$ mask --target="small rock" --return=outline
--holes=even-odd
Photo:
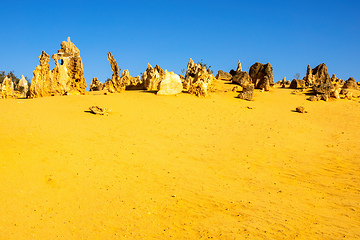
[[[108,116],[110,111],[112,110],[105,108],[104,108],[97,106],[93,106],[89,108],[90,112],[96,115],[104,115]]]
[[[306,112],[303,106],[298,106],[300,107],[296,107],[296,112],[301,113],[307,113],[307,110]]]

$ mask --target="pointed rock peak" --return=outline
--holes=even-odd
[[[67,40],[67,42],[71,42],[70,39],[70,37],[68,37]]]
[[[131,77],[128,70],[129,69],[125,69],[123,72],[121,77]]]
[[[149,62],[147,65],[147,66],[149,69],[153,69],[153,68],[150,64]]]
[[[237,72],[242,72],[242,68],[240,60],[238,60],[238,65],[236,71]]]
[[[43,50],[41,55],[38,57],[40,62],[40,66],[41,66],[45,65],[49,63],[50,56]]]
[[[163,74],[163,70],[157,63],[154,69],[160,74]]]

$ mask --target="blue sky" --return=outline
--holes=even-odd
[[[330,76],[334,73],[340,78],[345,79],[353,77],[360,82],[360,13],[360,2],[348,0],[340,1],[261,1],[162,1],[158,0],[148,1],[21,1],[1,1],[1,16],[0,27],[2,31],[0,43],[0,70],[8,72],[13,69],[18,77],[24,75],[31,79],[32,72],[39,63],[38,57],[44,49],[51,57],[60,47],[60,43],[70,36],[73,43],[79,48],[83,62],[86,81],[89,85],[93,77],[98,77],[103,83],[112,73],[106,54],[111,51],[122,70],[129,69],[131,76],[138,75],[146,70],[148,62],[154,66],[158,64],[164,69],[180,74],[182,69],[186,68],[189,57],[196,62],[202,60],[212,66],[215,75],[218,70],[230,71],[237,68],[237,62],[240,58],[244,71],[256,62],[271,63],[274,70],[274,80],[278,81],[285,77],[291,80],[297,72],[304,77],[308,63],[312,68],[323,62],[327,64]],[[54,61],[50,59],[50,68],[54,68]]]

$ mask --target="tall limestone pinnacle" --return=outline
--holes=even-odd
[[[44,50],[39,57],[40,63],[34,70],[30,90],[30,97],[34,98],[39,97],[59,95],[84,94],[86,93],[86,82],[84,76],[83,65],[79,49],[70,41],[70,37],[68,37],[67,41],[63,41],[58,53],[51,55],[55,62],[55,68],[50,71],[49,62],[49,56]]]
[[[238,60],[238,65],[236,71],[236,72],[240,73],[238,72],[242,72],[242,68],[240,60]]]

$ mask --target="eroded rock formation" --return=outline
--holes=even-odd
[[[212,83],[212,81],[214,77],[211,72],[208,71],[205,66],[201,66],[200,64],[195,64],[191,58],[190,57],[188,64],[184,82],[183,83],[184,88],[186,91],[187,89],[190,94],[193,94],[197,96],[201,96],[205,97],[208,96],[209,87]]]
[[[98,80],[98,78],[93,78],[91,83],[90,85],[90,89],[88,90],[93,91],[99,91],[103,90],[103,83]]]
[[[168,72],[166,69],[165,72],[162,77],[162,79],[160,83],[159,90],[157,93],[157,95],[173,95],[181,93],[183,89],[183,86],[181,80],[179,76],[173,72]]]
[[[113,75],[112,73],[112,78],[104,83],[104,89],[112,93],[125,91],[126,86],[122,82],[119,75],[120,74],[120,70],[116,61],[111,52],[108,52],[108,60],[110,63],[112,69]]]
[[[301,89],[306,88],[306,81],[304,80],[298,79],[294,79],[291,81],[290,88],[293,89]]]
[[[52,79],[52,74],[50,70],[49,63],[49,55],[44,51],[42,51],[42,53],[39,57],[40,64],[39,66],[38,64],[33,72],[33,77],[31,82],[30,91],[30,97],[33,98],[49,96],[53,95],[54,92],[56,87]]]
[[[343,89],[351,89],[358,90],[359,88],[355,79],[351,77],[347,80],[346,80],[342,88]]]
[[[264,64],[262,64],[258,62],[257,62],[251,66],[249,70],[249,74],[256,89],[266,89],[268,85],[273,86],[274,84],[273,73],[273,69],[270,63]],[[266,75],[267,79],[265,77]]]
[[[142,77],[143,83],[144,81],[144,86],[147,91],[158,91],[160,87],[160,84],[163,73],[163,71],[157,64],[154,69],[148,62],[147,68]]]
[[[217,80],[230,81],[232,77],[232,75],[230,73],[222,71],[223,70],[219,70],[217,73],[216,78]]]
[[[1,85],[0,98],[7,99],[15,98],[14,97],[14,85],[12,79],[6,76],[3,80],[2,84]]]
[[[235,72],[237,73],[233,76],[232,81],[234,83],[236,83],[240,85],[241,86],[245,86],[251,84],[252,84],[252,80],[249,74],[245,71],[240,71],[242,72]]]
[[[63,41],[61,44],[61,49],[59,49],[57,54],[53,54],[52,57],[55,62],[55,67],[52,71],[53,82],[56,86],[56,92],[62,94],[60,95],[85,94],[86,92],[86,82],[84,76],[83,65],[79,49],[70,41],[70,37],[68,37],[67,41]]]
[[[238,60],[238,65],[236,71],[237,72],[242,72],[242,68],[240,60]]]
[[[309,64],[307,67],[307,71],[306,75],[303,80],[304,80],[304,87],[307,86],[312,86],[314,83],[314,81],[311,68]]]
[[[32,98],[57,95],[82,94],[86,94],[86,82],[84,76],[82,60],[80,56],[80,50],[68,38],[67,41],[63,41],[61,44],[61,48],[56,55],[55,53],[52,57],[55,62],[55,67],[51,72],[49,65],[49,55],[43,51],[39,58],[40,62],[40,66],[38,65],[33,72],[33,77],[30,89],[30,95]]]
[[[22,75],[20,80],[18,84],[18,88],[17,88],[19,93],[19,97],[22,98],[26,98],[28,94],[29,88],[28,83],[24,76]]]
[[[120,78],[121,81],[124,86],[125,84],[125,88],[128,89],[139,89],[143,88],[143,85],[140,76],[132,77],[127,69],[125,69],[122,74]]]
[[[310,65],[307,66],[307,70],[306,75],[303,79],[306,87],[311,87],[326,83],[329,81],[331,82],[330,76],[329,76],[326,64],[324,63],[322,63],[311,70],[311,69]]]
[[[241,100],[242,99],[250,101],[253,100],[254,84],[249,84],[245,86],[244,85],[242,90],[239,94],[238,96]]]

